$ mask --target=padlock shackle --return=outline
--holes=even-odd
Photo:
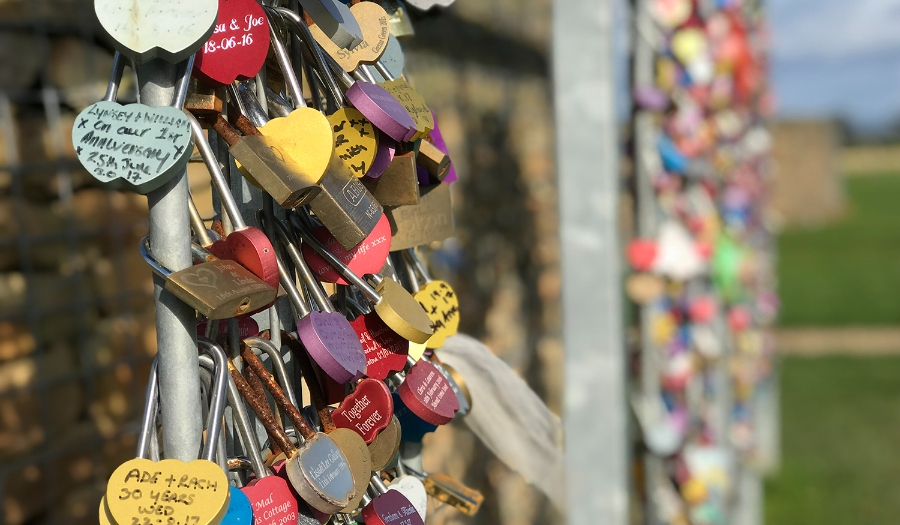
[[[151,367],[147,386],[145,392],[145,403],[137,445],[136,457],[142,459],[149,459],[150,453],[150,444],[156,429],[156,422],[158,413],[159,401],[159,388],[157,379],[158,361],[158,357],[154,357]]]
[[[269,13],[269,24],[272,46],[278,63],[287,86],[287,91],[290,96],[294,109],[307,107],[302,91],[302,88],[293,68],[284,45],[281,41],[277,30],[271,19],[273,14]]]
[[[215,461],[217,444],[222,428],[222,421],[226,404],[227,380],[228,375],[227,366],[227,357],[223,349],[213,341],[204,337],[198,337],[198,345],[201,351],[213,359],[215,365],[214,374],[214,389],[207,422],[207,439],[202,452],[201,458],[211,462]]]
[[[190,124],[194,140],[210,174],[214,186],[222,204],[232,223],[235,231],[247,228],[229,187],[218,161],[203,130],[201,125],[191,112],[184,111]],[[214,129],[231,145],[227,131],[223,133],[218,126]],[[217,120],[217,125],[221,122],[228,124],[220,115]],[[234,134],[238,134],[231,128]]]
[[[198,240],[200,245],[205,248],[212,246],[213,242],[198,210],[189,191],[188,200],[188,206],[191,225]]]
[[[245,81],[236,81],[227,87],[233,100],[237,105],[241,115],[245,116],[255,127],[264,125],[270,120],[259,99],[248,87],[249,80]],[[237,124],[236,117],[232,119],[238,129],[245,135],[259,135],[258,129],[249,133]]]
[[[395,78],[381,61],[380,59],[374,63],[374,67],[383,78],[387,81],[391,81],[395,80]]]
[[[243,343],[255,351],[264,352],[268,355],[273,364],[273,368],[279,379],[281,388],[284,390],[289,400],[294,406],[298,406],[298,401],[290,378],[287,372],[285,363],[279,350],[273,342],[261,337],[255,336],[244,339]]]
[[[308,440],[314,438],[316,433],[298,410],[290,401],[287,397],[284,391],[278,384],[273,375],[267,370],[262,362],[255,354],[250,346],[244,345],[241,351],[241,356],[245,364],[259,377],[263,384],[270,393],[276,404],[285,412],[297,431],[298,431],[304,440]]]
[[[315,278],[294,242],[290,237],[287,227],[281,220],[274,218],[275,229],[282,244],[289,255],[297,270],[306,286],[307,290],[321,311],[329,314],[335,312],[334,308],[321,286],[320,282]]]
[[[282,336],[285,343],[291,351],[300,368],[301,374],[308,387],[312,403],[322,425],[323,429],[326,434],[330,433],[336,428],[326,402],[325,395],[321,383],[319,382],[311,363],[311,359],[300,341],[289,333],[283,331]]]
[[[113,62],[108,85],[107,90],[102,100],[110,102],[114,102],[117,98],[117,94],[126,63],[124,57],[117,51],[116,51],[113,58]]]
[[[152,254],[149,249],[149,235],[144,237],[139,244],[139,250],[141,255],[151,268],[151,270],[162,278],[166,278],[174,272],[166,268],[159,263]]]
[[[276,260],[278,268],[280,284],[287,294],[297,321],[305,317],[311,313],[311,310],[307,303],[306,299],[302,296],[295,279],[289,274],[278,250],[275,251]],[[269,238],[276,238],[266,214],[263,210],[257,210],[257,220],[260,225]]]
[[[299,33],[298,36],[306,45],[312,54],[318,68],[324,72],[328,66],[325,61],[331,57],[323,52],[315,40],[306,24],[298,14],[286,8],[278,7],[273,10],[280,15],[285,21],[293,25]],[[343,93],[332,76],[326,75],[324,81],[334,101],[338,101],[343,100]]]
[[[256,437],[255,430],[249,418],[241,396],[235,383],[233,378],[229,377],[227,384],[227,392],[228,402],[232,409],[232,415],[233,423],[238,432],[242,447],[249,461],[254,474],[260,479],[267,476],[271,475],[266,466],[260,452],[260,447]]]
[[[228,368],[236,388],[242,398],[246,400],[267,432],[271,441],[285,452],[288,457],[292,457],[296,454],[297,450],[283,429],[278,426],[271,408],[267,404],[265,400],[259,399],[254,391],[247,381],[241,374],[235,366],[232,360],[228,360]]]
[[[305,243],[309,244],[323,259],[344,277],[343,278],[358,288],[368,299],[374,303],[378,303],[382,298],[375,289],[352,271],[336,256],[319,242],[299,220],[294,220],[295,229]]]

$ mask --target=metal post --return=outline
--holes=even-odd
[[[196,315],[194,310],[163,289],[164,279],[154,275],[154,296],[155,300],[158,354],[158,378],[160,386],[160,411],[163,433],[163,449],[166,457],[186,461],[197,459],[201,446],[202,420],[201,416],[199,366],[196,336]],[[148,194],[151,250],[155,258],[168,269],[177,271],[191,266],[189,214],[187,204],[189,194],[186,169],[161,187]],[[177,66],[157,59],[137,67],[141,103],[150,106],[171,105]]]
[[[623,337],[623,300],[621,289],[620,246],[617,228],[619,190],[617,125],[614,108],[613,0],[555,0],[553,16],[553,54],[562,267],[566,386],[564,408],[568,506],[568,523],[628,524],[630,450],[626,396],[626,364]]]

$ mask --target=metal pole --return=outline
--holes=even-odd
[[[155,300],[158,354],[158,377],[160,388],[160,411],[163,433],[163,449],[165,457],[187,461],[197,459],[201,447],[202,419],[201,415],[199,365],[196,337],[196,312],[163,288],[164,279],[154,275],[154,296]],[[161,264],[174,272],[191,266],[189,214],[187,204],[189,194],[186,169],[161,187],[148,194],[151,252]],[[173,100],[176,66],[158,59],[137,66],[141,103],[150,106],[170,105]]]
[[[628,523],[630,449],[626,395],[626,363],[623,336],[623,299],[621,291],[620,244],[617,228],[619,190],[617,125],[614,108],[613,0],[555,0],[553,16],[553,54],[562,268],[563,333],[566,351],[565,362],[566,385],[564,407],[568,508],[567,523],[599,523],[621,525]]]

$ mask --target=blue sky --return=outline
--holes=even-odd
[[[771,55],[773,84],[778,102],[778,114],[782,116],[844,116],[857,126],[868,128],[881,128],[900,116],[900,0],[767,0],[767,6],[773,34]]]

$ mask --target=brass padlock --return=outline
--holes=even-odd
[[[301,171],[278,143],[260,134],[257,128],[242,115],[236,118],[236,123],[246,135],[242,136],[220,114],[212,125],[213,129],[230,145],[230,152],[257,184],[273,197],[279,205],[285,208],[295,208],[308,202],[321,191],[316,182]]]
[[[449,171],[450,163],[450,158],[426,138],[423,138],[418,144],[418,153],[416,157],[416,163],[426,171],[432,180],[440,182],[444,180]]]
[[[208,319],[212,320],[232,318],[251,312],[273,302],[276,296],[277,291],[234,261],[215,259],[212,255],[193,244],[193,250],[202,250],[204,262],[176,272],[166,269],[154,259],[149,250],[149,235],[140,242],[140,253],[151,267],[153,271],[165,279],[164,288]]]
[[[224,87],[213,87],[195,78],[192,78],[189,85],[189,90],[183,108],[189,111],[200,119],[214,119],[223,112],[225,92]]]
[[[419,185],[417,173],[415,156],[413,151],[399,155],[395,155],[388,167],[379,178],[364,177],[362,180],[363,184],[383,206],[400,206],[417,204],[419,200]]]
[[[385,212],[392,229],[391,251],[397,251],[415,247],[437,241],[443,240],[454,235],[454,228],[449,184],[442,183],[429,186],[421,186],[419,203],[414,205],[391,207],[385,207]]]
[[[319,183],[321,190],[309,203],[309,208],[345,249],[349,250],[365,240],[375,227],[384,212],[381,205],[358,179],[352,175],[338,156],[332,156],[328,169]]]

